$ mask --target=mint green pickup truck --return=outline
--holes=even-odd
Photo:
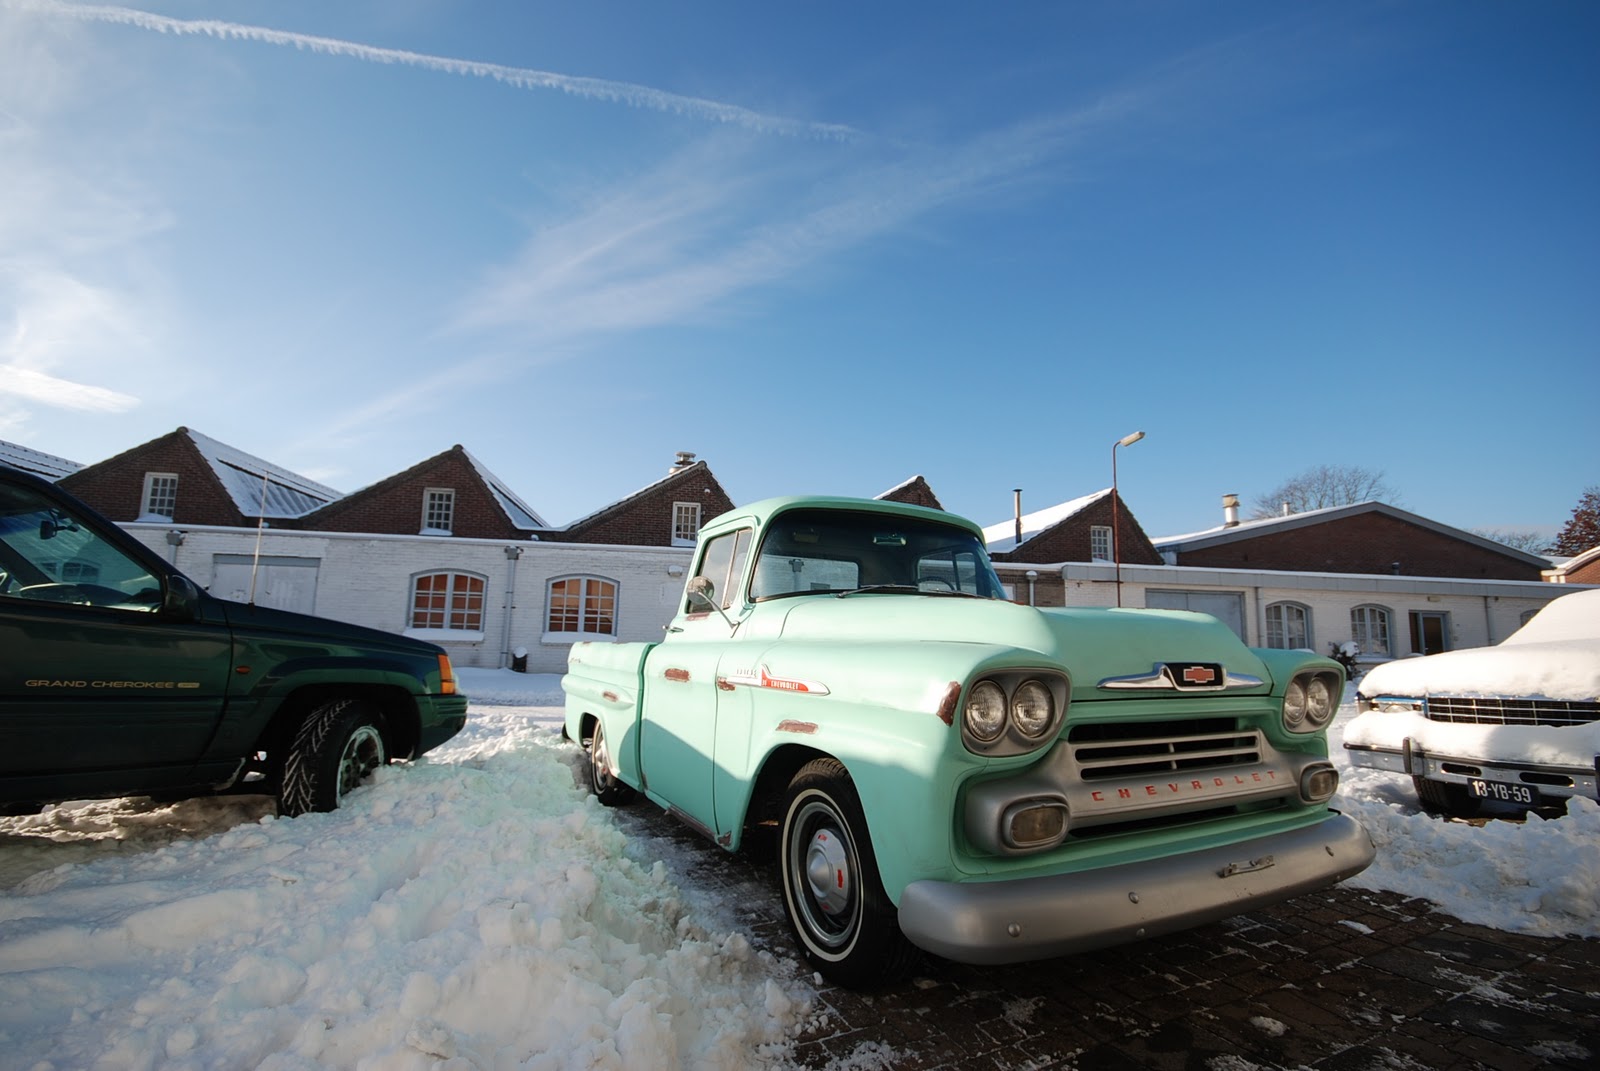
[[[876,986],[905,971],[919,948],[959,962],[995,964],[1056,956],[1171,932],[1320,889],[1363,871],[1375,854],[1365,830],[1327,805],[1339,784],[1324,735],[1344,688],[1340,666],[1308,652],[1250,649],[1214,617],[1177,611],[1033,608],[1008,602],[975,524],[940,511],[873,500],[785,497],[724,513],[702,529],[682,602],[661,643],[575,644],[564,680],[566,736],[584,746],[593,794],[609,806],[643,795],[729,850],[775,840],[786,913],[800,949],[816,970],[843,986]]]

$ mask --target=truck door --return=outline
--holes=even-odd
[[[646,667],[645,696],[640,733],[640,765],[646,791],[657,803],[673,809],[715,835],[725,832],[715,824],[713,780],[718,705],[721,694],[717,684],[717,667],[736,643],[734,626],[744,606],[741,584],[751,537],[750,529],[742,529],[713,538],[700,551],[694,576],[710,579],[712,604],[686,597],[663,642],[651,651]]]
[[[203,753],[218,724],[231,657],[229,633],[224,625],[168,619],[161,611],[165,582],[66,503],[31,485],[0,478],[0,735],[0,775],[62,778],[61,787],[71,791],[75,777],[99,770],[190,766]]]

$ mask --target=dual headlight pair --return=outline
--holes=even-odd
[[[969,689],[962,714],[963,735],[969,749],[987,755],[1020,754],[1031,751],[1052,739],[1059,730],[1068,704],[1067,681],[1062,676],[1031,671],[995,673],[978,681]]]
[[[1285,692],[1282,715],[1285,727],[1292,732],[1312,732],[1321,730],[1332,720],[1337,709],[1337,700],[1340,690],[1340,682],[1333,674],[1324,672],[1298,674],[1290,682]]]

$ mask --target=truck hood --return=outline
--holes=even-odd
[[[1273,680],[1266,666],[1230,629],[1209,615],[1179,611],[1136,609],[1040,609],[1001,601],[918,595],[866,593],[847,596],[819,595],[794,597],[781,626],[783,641],[858,642],[877,645],[923,642],[966,643],[1018,648],[1038,653],[1043,664],[1065,667],[1078,690],[1106,678],[1150,673],[1155,662],[1221,663],[1230,673]]]

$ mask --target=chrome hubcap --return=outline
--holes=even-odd
[[[830,916],[836,916],[848,910],[853,900],[853,877],[850,870],[848,853],[844,844],[832,829],[819,829],[812,836],[807,849],[805,864],[805,875],[812,897],[821,909]]]

